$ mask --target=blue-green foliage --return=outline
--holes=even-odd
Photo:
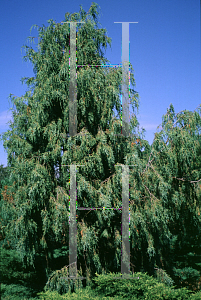
[[[173,286],[174,282],[174,280],[172,280],[172,278],[167,274],[165,270],[161,269],[158,269],[157,267],[156,273],[155,275],[157,280],[160,282],[161,282],[167,285],[168,286]]]
[[[56,291],[60,294],[68,293],[76,290],[82,288],[82,282],[80,279],[78,280],[69,279],[69,271],[68,266],[66,266],[60,270],[53,271],[49,278],[47,282],[45,287],[45,291]]]

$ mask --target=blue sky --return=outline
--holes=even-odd
[[[157,126],[162,123],[162,116],[172,102],[176,113],[186,109],[192,111],[201,103],[201,91],[200,28],[200,0],[130,0],[126,1],[114,0],[99,0],[95,1],[101,8],[99,21],[103,28],[107,28],[108,36],[112,38],[112,48],[108,47],[106,56],[112,64],[121,63],[121,47],[122,31],[121,24],[114,24],[114,22],[140,22],[136,24],[130,24],[130,60],[133,66],[136,83],[136,88],[140,97],[140,102],[138,118],[141,127],[146,129],[145,137],[151,145],[153,141]],[[79,5],[82,4],[84,10],[88,11],[92,1],[84,0],[75,0],[71,1],[63,0],[33,0],[11,0],[7,1],[1,1],[0,6],[1,15],[0,24],[1,28],[0,37],[1,41],[0,60],[1,69],[0,76],[1,87],[0,92],[0,134],[8,130],[7,122],[12,119],[8,97],[10,93],[18,97],[24,95],[27,87],[19,82],[22,77],[34,77],[33,68],[30,62],[24,62],[22,58],[25,53],[21,48],[25,44],[28,36],[37,36],[37,30],[33,29],[30,35],[30,29],[33,24],[48,26],[47,20],[52,19],[58,22],[63,21],[66,12],[74,13],[79,11]],[[0,164],[7,165],[7,154],[3,147],[4,143],[0,142]]]

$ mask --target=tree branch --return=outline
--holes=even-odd
[[[178,180],[191,182],[189,183],[196,183],[200,181],[201,181],[201,179],[200,179],[196,181],[192,181],[181,178],[171,177],[177,179]]]
[[[147,187],[147,186],[142,183],[144,186],[148,191],[150,195],[150,199],[151,197],[151,196],[155,198],[155,199],[159,201],[159,199],[158,199],[151,193]]]

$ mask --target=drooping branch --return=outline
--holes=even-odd
[[[173,177],[171,177],[176,179],[179,180],[186,182],[186,181],[192,183],[196,183],[200,181],[201,181],[201,179],[197,180],[198,181],[193,181],[187,180],[183,178],[179,178]]]

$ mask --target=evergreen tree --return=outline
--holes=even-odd
[[[49,27],[38,28],[40,41],[38,51],[34,51],[32,47],[25,46],[26,52],[25,60],[33,62],[35,77],[31,78],[23,78],[29,88],[24,96],[15,98],[11,95],[10,99],[17,109],[13,111],[14,122],[10,124],[10,129],[4,135],[4,145],[8,152],[8,166],[12,169],[10,186],[3,193],[4,197],[3,206],[3,218],[7,219],[7,211],[12,212],[12,220],[7,224],[6,233],[12,247],[18,250],[24,264],[33,265],[36,253],[45,253],[47,265],[49,269],[49,258],[52,258],[54,249],[68,244],[68,238],[69,226],[68,222],[69,194],[69,169],[62,169],[61,164],[83,164],[83,169],[79,168],[77,176],[78,196],[78,206],[93,207],[111,207],[120,205],[121,193],[120,188],[108,199],[108,179],[115,174],[114,164],[123,163],[129,140],[113,135],[121,133],[121,122],[112,115],[114,107],[120,115],[121,76],[122,72],[121,68],[100,68],[77,67],[78,111],[78,132],[86,135],[67,138],[69,129],[69,45],[70,33],[69,24],[60,25],[49,19]],[[99,29],[97,25],[97,4],[93,3],[86,14],[81,6],[79,13],[65,14],[65,21],[85,21],[84,25],[78,23],[77,44],[77,65],[100,65],[108,62],[104,57],[101,49],[112,42],[107,36],[105,29]],[[111,211],[90,213],[85,223],[83,215],[78,211],[78,238],[81,234],[80,228],[82,223],[83,238],[79,240],[78,250],[79,256],[83,256],[83,251],[89,250],[91,261],[100,272],[101,266],[98,254],[95,250],[101,242],[107,235],[108,226],[115,214]],[[138,96],[134,89],[130,89],[132,108],[138,107]],[[135,115],[131,122],[131,131],[135,129],[138,123]],[[135,85],[133,73],[131,71],[131,85]],[[121,174],[120,167],[117,173],[120,180]],[[59,175],[55,174],[57,166],[59,170]],[[115,194],[119,196],[117,201]],[[68,259],[66,254],[66,263]],[[121,225],[119,221],[119,229]]]
[[[137,212],[144,201],[145,203],[144,209],[147,204],[149,208],[144,210],[143,225],[140,227],[143,234],[149,236],[148,249],[146,247],[146,239],[144,239],[144,243],[139,254],[141,258],[144,248],[152,253],[152,262],[161,268],[165,268],[174,279],[178,285],[185,281],[180,278],[188,278],[189,284],[196,286],[196,281],[198,281],[201,274],[200,269],[201,221],[200,213],[201,201],[200,186],[201,188],[201,164],[200,155],[201,143],[200,134],[201,122],[200,113],[201,105],[194,112],[186,111],[175,114],[173,105],[171,105],[164,117],[163,115],[162,130],[155,134],[155,139],[152,145],[151,152],[148,159],[148,163],[141,173],[141,183],[136,193],[142,190],[136,207]],[[145,187],[152,202],[147,202],[143,187]],[[193,269],[187,272],[186,267]],[[189,275],[183,276],[186,271]],[[137,216],[132,219],[138,220]]]
[[[179,269],[193,267],[192,275],[197,278],[200,271],[198,261],[201,225],[200,214],[200,181],[201,176],[200,129],[200,108],[194,112],[185,111],[175,115],[172,104],[163,118],[162,129],[156,136],[151,147],[143,137],[143,131],[139,132],[136,114],[131,120],[130,131],[136,135],[132,138],[116,135],[121,133],[121,121],[113,115],[114,107],[121,114],[120,96],[122,68],[80,67],[80,65],[98,65],[108,63],[101,50],[112,42],[106,35],[106,30],[97,27],[97,5],[93,2],[87,14],[81,7],[79,13],[65,15],[65,21],[84,21],[84,24],[78,23],[77,44],[77,99],[78,136],[69,137],[69,49],[70,33],[69,24],[61,25],[49,19],[49,26],[38,28],[40,38],[38,52],[27,46],[25,60],[29,60],[33,63],[35,78],[23,78],[29,88],[26,94],[18,98],[10,97],[16,108],[13,112],[14,121],[3,137],[8,154],[8,166],[10,171],[9,184],[2,187],[2,217],[6,225],[4,229],[4,245],[8,241],[13,249],[18,250],[25,265],[35,265],[37,255],[44,254],[46,259],[44,267],[47,271],[58,269],[68,264],[69,224],[69,205],[70,175],[69,168],[61,166],[70,164],[85,165],[77,168],[77,207],[113,207],[117,208],[122,206],[122,168],[117,164],[137,165],[129,169],[130,197],[130,229],[131,263],[135,271],[146,271],[152,276],[156,267],[165,269],[170,276],[176,276]],[[121,211],[111,210],[77,211],[77,220],[78,262],[84,270],[88,268],[92,275],[104,271],[120,272],[121,248]],[[138,95],[134,90],[135,82],[131,66],[131,102],[133,110],[138,108]],[[65,261],[56,265],[51,264],[57,250],[65,254]],[[193,262],[187,259],[193,255]],[[184,257],[179,264],[180,255]]]

